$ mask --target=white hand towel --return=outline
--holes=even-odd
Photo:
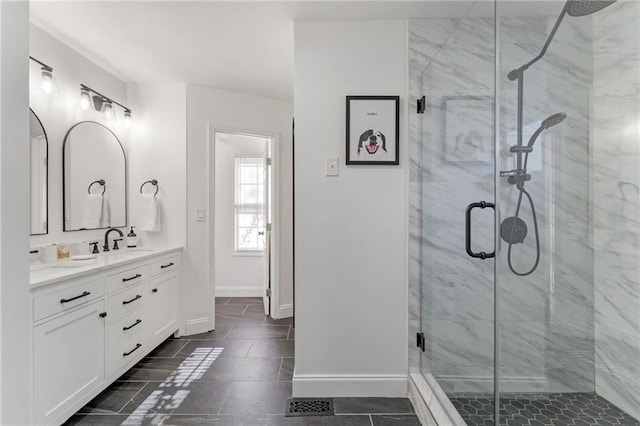
[[[110,209],[109,200],[107,196],[103,196],[102,210],[101,227],[106,228],[110,227]]]
[[[140,199],[139,222],[138,229],[142,231],[153,232],[159,232],[161,229],[160,207],[158,199],[156,198],[154,194],[140,194]]]
[[[104,198],[102,194],[88,194],[85,204],[83,214],[83,218],[82,222],[81,227],[87,229],[93,229],[101,227],[103,212],[103,198]]]

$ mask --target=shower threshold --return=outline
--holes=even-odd
[[[611,425],[640,426],[640,422],[624,412],[600,396],[594,393],[540,393],[532,394],[502,394],[500,400],[501,425],[516,426],[590,426]],[[493,426],[493,399],[492,395],[474,394],[455,394],[449,396],[451,401],[458,412],[469,426]]]

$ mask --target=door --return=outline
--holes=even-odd
[[[492,424],[494,419],[495,325],[495,256],[494,209],[495,198],[494,69],[494,19],[464,17],[437,25],[413,25],[411,30],[417,40],[441,40],[443,44],[433,56],[415,59],[423,63],[423,71],[411,81],[420,84],[418,111],[411,105],[411,126],[419,137],[412,153],[419,160],[411,164],[411,251],[417,255],[411,257],[412,265],[419,273],[410,275],[419,277],[420,297],[420,321],[417,339],[420,369],[427,382],[440,389],[447,395],[462,418],[438,419],[439,424],[459,424],[463,420],[470,424],[475,424],[464,409],[470,400],[482,407],[480,424]],[[472,45],[473,49],[460,47]]]
[[[105,378],[105,320],[102,314],[104,310],[104,301],[99,301],[34,327],[34,385],[35,419],[36,424],[60,423],[60,417],[69,414],[80,408],[78,404],[81,398],[101,385]]]
[[[263,213],[264,217],[264,228],[262,232],[264,236],[263,269],[263,302],[265,315],[271,315],[271,297],[272,293],[271,282],[271,202],[270,198],[272,193],[271,186],[272,174],[271,157],[271,139],[267,139],[264,146],[265,156],[263,183],[263,191],[264,209]]]

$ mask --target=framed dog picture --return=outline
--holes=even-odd
[[[399,96],[346,96],[346,165],[399,165]]]

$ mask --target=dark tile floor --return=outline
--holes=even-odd
[[[590,393],[551,393],[549,394],[519,394],[503,395],[500,400],[501,404],[501,425],[516,426],[594,426],[607,425],[640,426],[640,423],[598,395]],[[457,395],[450,400],[469,426],[493,426],[493,398],[480,395]]]
[[[291,319],[274,320],[264,315],[260,298],[216,298],[216,330],[208,333],[167,340],[77,413],[65,424],[70,425],[167,425],[264,426],[294,425],[299,426],[416,426],[420,424],[408,399],[400,398],[334,398],[335,417],[284,417],[287,399],[291,397],[292,379],[294,360],[294,333]]]

